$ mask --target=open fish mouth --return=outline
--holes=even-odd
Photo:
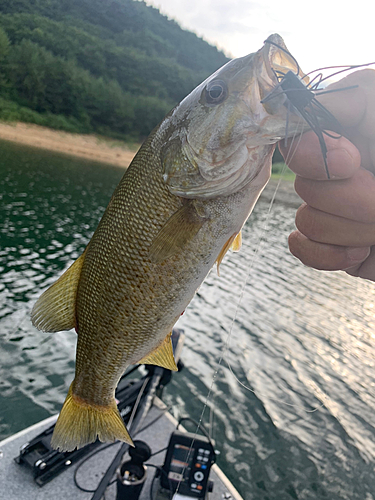
[[[265,164],[269,163],[275,143],[285,137],[287,114],[287,97],[282,89],[278,89],[278,75],[297,70],[298,64],[288,51],[280,35],[271,35],[260,50],[241,58],[234,59],[221,68],[198,87],[174,110],[169,118],[172,132],[163,147],[162,156],[164,171],[164,180],[173,194],[188,198],[212,198],[216,196],[229,195],[241,189],[249,182],[256,177]],[[301,122],[300,117],[294,116],[289,123],[289,132],[294,135]],[[261,102],[276,89],[276,93],[270,101]],[[182,123],[179,128],[174,127],[177,122]]]

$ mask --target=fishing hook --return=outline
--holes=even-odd
[[[268,39],[264,42],[275,46],[288,55],[294,62],[296,66],[297,74],[290,70],[286,74],[280,71],[273,70],[278,83],[273,89],[260,103],[264,103],[276,97],[282,93],[287,97],[286,105],[288,109],[288,114],[286,126],[285,140],[287,140],[289,121],[289,112],[292,110],[301,116],[317,136],[319,141],[328,180],[330,176],[327,161],[327,154],[328,150],[324,138],[324,134],[332,138],[339,139],[343,134],[343,129],[339,121],[316,99],[316,95],[320,95],[357,88],[358,84],[338,89],[325,90],[318,88],[324,81],[331,77],[346,71],[362,67],[369,66],[375,63],[369,63],[361,65],[343,66],[334,66],[317,69],[300,77],[301,70],[297,61],[289,51],[280,45]],[[309,83],[305,84],[303,80],[312,73],[331,68],[344,68],[324,78],[322,73],[318,73]],[[327,129],[332,129],[340,135],[335,136],[328,132]],[[322,127],[321,120],[326,126]]]

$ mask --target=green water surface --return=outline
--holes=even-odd
[[[204,421],[211,428],[219,453],[218,462],[246,500],[373,500],[375,496],[375,370],[374,325],[375,293],[374,284],[338,273],[320,273],[302,266],[287,250],[287,238],[294,225],[294,212],[292,208],[276,204],[269,218],[267,204],[260,200],[243,232],[243,248],[239,254],[229,254],[222,263],[220,278],[212,272],[179,322],[187,335],[182,357],[187,368],[174,376],[164,395],[176,417],[188,415],[199,420],[214,377]],[[76,335],[73,331],[48,334],[37,331],[30,323],[30,311],[37,298],[80,254],[88,242],[122,173],[120,169],[0,142],[0,440],[60,410],[74,373]],[[219,361],[225,351],[221,366],[215,376]]]

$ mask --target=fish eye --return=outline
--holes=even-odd
[[[221,80],[215,80],[207,84],[205,91],[206,102],[209,104],[216,104],[220,103],[225,100],[228,94],[228,90],[227,86],[225,82]]]

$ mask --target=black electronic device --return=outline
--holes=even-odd
[[[163,467],[163,472],[160,477],[160,483],[163,488],[178,492],[181,495],[196,498],[205,498],[207,492],[212,488],[212,484],[209,480],[209,475],[211,467],[215,461],[215,453],[212,443],[208,437],[187,432],[181,432],[177,430],[171,435]]]

